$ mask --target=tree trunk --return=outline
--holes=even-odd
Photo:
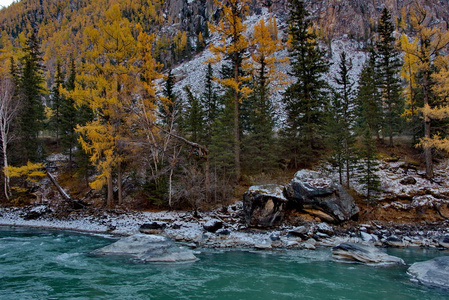
[[[113,208],[114,206],[113,188],[113,185],[112,174],[109,174],[107,178],[107,207],[109,208]]]
[[[4,188],[5,196],[8,201],[10,200],[11,193],[10,184],[10,179],[8,169],[8,163],[6,147],[7,147],[6,138],[2,136],[3,161],[4,171]]]
[[[60,194],[65,200],[69,201],[73,200],[72,199],[68,193],[61,187],[51,173],[46,170],[47,175],[53,184],[57,189]]]
[[[118,204],[121,205],[123,204],[123,199],[122,182],[122,176],[121,167],[121,163],[118,163],[117,177],[118,185]]]
[[[429,180],[430,179],[434,177],[433,170],[432,153],[432,149],[428,146],[424,146],[424,152],[426,167],[426,176]],[[423,78],[424,101],[424,106],[429,105],[429,77],[428,79],[429,74],[425,71]],[[431,121],[429,117],[428,116],[424,116],[424,135],[425,139],[430,139],[431,137]]]
[[[210,192],[210,165],[209,158],[207,155],[206,159],[205,172],[205,184],[206,196],[206,200],[209,201],[211,197]]]
[[[240,153],[240,141],[239,118],[239,103],[238,90],[235,90],[234,93],[234,141],[235,139],[234,149],[235,167],[236,177],[236,181],[239,182],[241,177]],[[239,81],[238,80],[238,70],[237,59],[239,58],[235,58],[234,65],[234,78],[238,86]]]
[[[170,209],[172,206],[172,179],[174,167],[171,167],[169,178],[169,196],[168,194],[169,198],[168,199]]]

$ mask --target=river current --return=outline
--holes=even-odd
[[[425,287],[412,281],[405,272],[411,263],[449,254],[449,252],[432,249],[387,249],[388,253],[403,258],[408,266],[373,267],[360,264],[336,262],[332,260],[329,248],[313,250],[261,251],[232,251],[202,250],[196,256],[200,259],[193,263],[172,265],[156,264],[140,264],[124,258],[90,256],[88,252],[111,243],[117,238],[100,235],[79,234],[72,232],[0,227],[0,299],[233,299],[426,299],[449,299],[449,291]]]

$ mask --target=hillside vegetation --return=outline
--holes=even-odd
[[[4,203],[27,203],[47,171],[57,172],[61,185],[77,198],[87,200],[97,199],[105,205],[138,208],[163,207],[196,209],[229,202],[248,184],[279,181],[300,168],[324,168],[366,205],[371,206],[384,200],[386,193],[382,184],[384,154],[405,151],[398,159],[408,164],[412,156],[417,176],[435,184],[434,164],[446,160],[448,148],[447,130],[449,83],[448,26],[449,8],[447,3],[439,1],[348,1],[261,1],[239,0],[218,1],[50,0],[31,1],[23,0],[0,11],[0,73],[1,81],[0,134],[3,166],[2,197]],[[336,40],[343,42],[340,50],[333,49]]]

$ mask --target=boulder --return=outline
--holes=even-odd
[[[395,247],[406,247],[407,245],[403,239],[393,236],[391,236],[386,239],[386,243],[388,246]]]
[[[352,261],[364,263],[369,264],[405,264],[402,259],[394,256],[389,255],[385,253],[375,247],[356,243],[346,242],[333,247],[332,250],[332,255],[334,259],[345,261]]]
[[[445,248],[449,248],[449,236],[445,235],[447,236],[444,236],[438,240],[439,247],[440,246]]]
[[[354,200],[341,185],[328,178],[323,177],[320,173],[309,170],[301,170],[296,173],[290,184],[286,186],[285,191],[286,198],[289,200],[289,206],[301,210],[318,217],[324,221],[335,223],[341,223],[357,216],[359,209]]]
[[[153,222],[151,223],[146,223],[142,224],[139,228],[139,232],[141,233],[148,234],[159,234],[166,226],[166,224],[164,223]]]
[[[400,181],[400,184],[405,185],[413,185],[417,183],[417,180],[413,177],[410,176],[405,178]]]
[[[223,222],[217,219],[211,219],[207,221],[203,224],[203,227],[206,231],[214,233],[219,229],[221,229],[223,226]]]
[[[408,268],[407,273],[414,279],[423,284],[429,286],[442,288],[449,289],[449,256],[442,256],[427,261],[414,263]]]
[[[287,200],[284,196],[283,192],[284,188],[282,185],[268,184],[269,185],[251,186],[243,196],[243,209],[247,226],[254,227],[272,227],[279,226],[282,222],[283,215]]]
[[[291,236],[293,236],[301,238],[302,240],[306,240],[310,238],[311,237],[313,232],[309,226],[300,226],[292,229],[287,233]]]
[[[136,234],[131,236],[122,238],[114,243],[99,249],[97,249],[91,252],[92,255],[111,255],[128,257],[141,262],[160,263],[166,263],[189,262],[197,260],[192,251],[178,246],[171,239],[162,236],[145,234]]]
[[[23,214],[23,218],[26,220],[34,220],[39,218],[52,211],[51,210],[47,205],[39,205],[34,207],[33,207],[28,211],[27,211]]]
[[[320,223],[316,225],[316,229],[317,231],[328,235],[329,236],[330,236],[334,235],[334,229],[331,225],[324,223]]]

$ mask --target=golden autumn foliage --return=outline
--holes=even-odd
[[[26,182],[33,183],[42,178],[46,176],[46,172],[44,171],[45,167],[42,163],[34,163],[28,162],[26,165],[18,167],[8,166],[4,171],[5,174],[11,178],[20,178]],[[17,186],[11,186],[11,189],[17,192],[26,192],[27,189]]]
[[[401,71],[401,76],[407,83],[404,94],[406,98],[405,106],[406,105],[403,115],[409,122],[418,115],[418,106],[416,102],[417,101],[415,93],[416,88],[418,87],[416,75],[418,71],[418,56],[411,54],[417,48],[417,44],[418,40],[409,41],[409,39],[404,33],[400,39],[400,43],[401,47],[404,51],[403,64]]]
[[[435,85],[432,82],[431,75],[435,66],[435,62],[438,62],[441,50],[445,48],[449,43],[449,33],[446,29],[439,26],[433,22],[434,16],[426,10],[425,6],[415,1],[411,6],[409,12],[409,18],[411,30],[415,38],[415,42],[411,43],[404,43],[403,51],[409,59],[409,64],[413,59],[413,63],[416,68],[414,76],[420,73],[419,87],[423,96],[423,106],[422,115],[424,123],[424,137],[419,144],[424,148],[424,154],[426,165],[426,176],[431,179],[433,176],[432,147],[437,146],[440,137],[432,138],[432,120],[429,109],[435,109],[431,93]]]
[[[72,95],[78,106],[85,105],[91,108],[95,115],[94,120],[83,126],[78,126],[77,130],[81,135],[79,140],[83,149],[90,155],[90,160],[99,173],[95,181],[91,183],[92,188],[99,189],[108,183],[108,204],[112,205],[112,171],[121,164],[122,160],[123,147],[126,134],[126,126],[123,126],[127,117],[126,108],[131,102],[131,96],[136,84],[137,70],[135,65],[137,58],[137,44],[133,27],[129,21],[121,16],[120,6],[116,4],[107,11],[105,21],[100,21],[98,28],[92,26],[85,29],[85,62],[81,68],[81,73],[78,77],[78,83]]]
[[[223,14],[221,19],[217,25],[209,23],[208,25],[211,32],[216,34],[220,37],[217,43],[211,43],[209,48],[214,55],[208,62],[212,63],[216,63],[224,59],[229,59],[234,62],[240,59],[238,56],[242,55],[241,64],[233,68],[238,68],[242,67],[247,69],[249,66],[245,61],[248,57],[243,56],[249,45],[249,41],[245,34],[247,27],[243,22],[243,18],[247,14],[249,9],[248,6],[249,0],[232,0],[224,2],[215,0],[214,2],[219,8],[223,10]],[[238,93],[243,93],[239,100],[240,101],[252,91],[242,84],[250,79],[248,76],[241,76],[238,74],[239,70],[234,70],[234,74],[233,78],[223,79],[216,78],[216,81],[225,86],[229,87]]]
[[[248,4],[250,0],[230,0],[225,2],[214,0],[215,5],[223,11],[221,18],[217,25],[209,23],[208,25],[211,32],[216,34],[219,38],[217,43],[211,43],[209,49],[215,56],[207,62],[211,63],[215,63],[225,59],[231,63],[233,76],[224,79],[216,78],[215,80],[234,91],[233,108],[234,114],[233,118],[234,128],[234,159],[236,179],[240,181],[241,172],[240,151],[239,106],[243,98],[247,97],[252,91],[249,87],[245,86],[245,82],[250,81],[250,76],[242,76],[242,70],[248,69],[249,65],[247,62],[248,56],[246,53],[249,43],[248,39],[245,35],[247,26],[242,22],[249,9]]]
[[[268,27],[263,19],[254,25],[254,33],[250,42],[254,49],[251,55],[251,57],[255,64],[254,67],[258,70],[263,67],[263,71],[270,82],[276,81],[280,83],[285,83],[287,76],[283,73],[276,71],[276,65],[280,63],[284,63],[288,62],[288,58],[283,59],[279,59],[274,56],[274,53],[283,49],[283,46],[271,29],[271,24],[276,24],[275,18],[270,18]]]
[[[147,128],[153,128],[152,124],[156,121],[156,111],[159,99],[156,93],[155,80],[161,77],[157,70],[160,66],[151,55],[154,36],[146,33],[140,25],[134,26],[128,19],[123,17],[121,7],[117,4],[111,7],[105,14],[105,21],[100,21],[98,27],[90,26],[84,30],[85,39],[84,44],[84,60],[80,67],[75,88],[69,95],[75,100],[77,106],[85,105],[93,111],[94,115],[93,120],[82,126],[77,126],[76,131],[81,134],[79,141],[84,151],[89,154],[91,163],[96,167],[98,174],[90,186],[97,190],[108,184],[108,205],[113,206],[113,174],[117,174],[117,181],[119,193],[119,205],[122,201],[121,194],[121,166],[133,151],[131,143],[136,136],[154,137],[158,134]],[[147,138],[148,143],[155,141]]]
[[[438,120],[449,119],[449,55],[444,56],[439,56],[436,60],[435,64],[439,70],[436,74],[435,72],[432,77],[436,84],[434,85],[433,90],[434,92],[439,98],[441,105],[433,107],[426,105],[422,108],[422,113],[424,117],[433,120]],[[421,141],[421,145],[425,147],[434,147],[434,148],[449,152],[449,139],[443,136],[449,134],[446,131],[442,137],[442,133],[438,133],[430,137],[426,137]]]

